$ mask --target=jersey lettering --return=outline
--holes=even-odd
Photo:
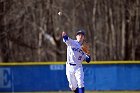
[[[78,60],[81,60],[82,58],[82,56],[79,56]]]
[[[82,54],[83,56],[84,54],[84,52],[79,48],[72,48],[73,51],[76,51]]]

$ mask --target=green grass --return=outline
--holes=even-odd
[[[89,92],[90,91],[84,93],[140,93],[140,91],[91,91]],[[45,92],[48,93],[74,93],[72,92]]]
[[[87,93],[140,93],[140,91],[92,91],[90,92],[84,92]],[[74,93],[72,92],[43,92],[46,93]]]
[[[84,93],[140,93],[140,91],[87,91]],[[74,92],[70,92],[62,91],[64,92],[60,91],[58,92],[0,92],[1,93],[72,93]]]

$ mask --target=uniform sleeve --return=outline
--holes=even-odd
[[[85,54],[85,60],[88,64],[91,60],[91,57],[90,56]]]
[[[63,42],[66,43],[67,46],[72,46],[74,41],[75,40],[73,40],[66,35],[64,36],[63,37]]]

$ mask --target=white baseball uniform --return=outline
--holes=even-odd
[[[75,90],[77,87],[80,88],[84,87],[84,74],[82,65],[82,61],[85,59],[86,55],[82,50],[81,48],[81,44],[76,40],[72,40],[72,39],[68,37],[68,40],[65,40],[63,37],[63,42],[65,42],[67,46],[67,56],[66,69],[66,73],[69,84],[69,88],[70,86],[71,90]]]

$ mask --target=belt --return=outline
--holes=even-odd
[[[72,66],[76,66],[76,64],[68,63]]]
[[[72,66],[76,66],[76,64],[71,63],[67,63]]]

